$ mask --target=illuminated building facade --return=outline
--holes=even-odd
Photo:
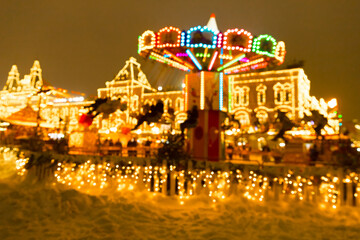
[[[173,27],[165,27],[158,32],[146,31],[139,37],[139,54],[145,58],[149,58],[187,72],[183,84],[183,89],[176,91],[164,91],[160,89],[154,89],[149,82],[139,63],[132,57],[127,60],[125,65],[112,80],[106,82],[105,87],[97,90],[98,98],[105,98],[118,99],[127,106],[125,111],[118,110],[105,119],[100,115],[95,118],[93,125],[102,133],[122,133],[122,128],[132,129],[137,122],[137,116],[142,113],[145,105],[154,105],[158,100],[162,100],[164,104],[164,117],[160,123],[150,127],[145,123],[136,133],[151,133],[156,134],[171,129],[179,129],[179,124],[186,119],[186,111],[191,109],[195,105],[201,110],[220,110],[234,115],[245,129],[252,124],[254,116],[261,122],[274,122],[278,110],[287,112],[289,118],[296,121],[302,119],[305,115],[311,115],[311,110],[317,110],[327,118],[327,103],[322,99],[318,100],[310,94],[310,82],[302,68],[279,70],[270,70],[274,67],[283,63],[285,55],[285,43],[277,40],[268,34],[264,34],[257,36],[243,29],[230,29],[222,33],[217,27],[214,14],[212,15],[207,25],[194,27],[185,32]],[[88,110],[84,108],[95,101],[84,101],[82,94],[69,92],[63,89],[55,88],[44,82],[39,61],[35,61],[30,71],[22,80],[16,66],[12,66],[5,85],[0,94],[0,117],[4,119],[29,105],[36,111],[40,110],[41,119],[51,128],[60,129],[64,124],[68,125],[68,132],[81,129],[78,123],[79,116]],[[44,87],[51,90],[45,94],[38,92]]]
[[[159,91],[153,88],[149,83],[145,75],[142,71],[139,64],[135,58],[131,57],[115,77],[114,79],[105,83],[106,87],[98,89],[98,97],[103,98],[108,97],[112,99],[120,99],[120,101],[127,104],[127,109],[123,111],[118,110],[107,119],[99,119],[99,127],[103,133],[111,129],[116,132],[120,127],[125,126],[132,128],[137,122],[136,116],[140,113],[143,113],[143,105],[155,105],[158,100],[162,100],[164,104],[164,118],[169,115],[168,111],[171,107],[174,111],[175,119],[175,123],[185,119],[186,115],[184,112],[184,96],[183,91]],[[145,125],[142,129],[146,131],[146,122]]]
[[[26,75],[21,79],[16,65],[12,66],[8,76],[7,80],[3,89],[0,93],[0,118],[6,120],[7,118],[12,119],[12,114],[13,115],[24,109],[31,112],[32,111],[39,113],[39,122],[40,126],[45,126],[50,129],[59,129],[67,125],[69,131],[77,128],[78,124],[78,116],[83,110],[83,106],[92,102],[85,102],[84,99],[83,94],[74,92],[68,92],[67,90],[53,87],[44,81],[42,75],[42,70],[39,61],[36,60],[30,70],[30,74]],[[21,121],[21,119],[17,119],[16,124],[24,125],[34,127],[38,124],[36,119],[31,121]],[[10,122],[14,122],[16,120],[10,120]]]
[[[322,99],[318,100],[310,94],[310,82],[302,68],[291,69],[248,73],[227,76],[228,84],[226,98],[228,98],[227,104],[223,104],[223,110],[235,115],[236,119],[240,120],[243,127],[251,125],[252,119],[255,115],[260,122],[271,122],[275,120],[277,110],[285,111],[292,120],[301,120],[305,114],[310,115],[310,110],[316,109],[327,116],[327,103]],[[136,116],[142,112],[142,107],[147,104],[151,105],[162,99],[164,103],[164,117],[169,116],[168,109],[174,109],[174,128],[179,130],[179,124],[186,119],[187,102],[192,101],[185,88],[181,91],[158,91],[151,86],[136,59],[131,57],[119,72],[114,79],[105,83],[106,87],[98,89],[98,98],[109,97],[127,103],[127,109],[123,111],[118,110],[107,119],[102,119],[101,115],[95,119],[94,125],[98,127],[102,133],[119,132],[124,125],[131,129],[137,122]],[[13,114],[29,105],[37,112],[39,103],[41,107],[40,116],[44,125],[54,129],[61,129],[65,123],[70,131],[79,129],[78,121],[79,116],[87,111],[84,107],[94,102],[92,101],[84,101],[84,97],[69,94],[66,90],[51,88],[51,94],[40,97],[38,90],[44,85],[39,62],[35,61],[29,75],[20,80],[16,65],[12,66],[8,79],[3,89],[0,93],[1,99],[1,118],[5,119]],[[160,124],[154,131],[159,132],[170,128],[165,124]],[[138,132],[151,133],[151,129],[145,124]],[[213,108],[218,108],[218,103],[220,98],[217,92]],[[187,76],[188,80],[192,78]]]
[[[299,68],[294,69],[278,70],[262,72],[246,73],[229,76],[229,83],[231,87],[229,107],[229,112],[235,114],[236,119],[239,119],[243,126],[251,124],[251,118],[256,117],[260,123],[275,121],[277,110],[287,112],[288,117],[293,120],[298,121],[304,117],[304,114],[311,115],[311,110],[317,110],[322,114],[327,116],[327,103],[322,99],[318,100],[313,96],[310,95],[310,81],[305,74],[303,69]]]

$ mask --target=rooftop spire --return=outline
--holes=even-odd
[[[212,13],[208,22],[207,25],[208,28],[214,30],[216,34],[219,33],[219,29],[218,29],[215,17],[215,15],[216,14]]]

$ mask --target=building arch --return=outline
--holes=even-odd
[[[269,116],[267,112],[263,110],[259,110],[261,111],[256,112],[256,117],[261,124],[263,124],[267,122],[268,122]]]
[[[247,111],[240,110],[240,111],[235,112],[235,119],[238,119],[240,122],[241,126],[246,126],[250,125],[250,120],[249,113],[245,112]]]

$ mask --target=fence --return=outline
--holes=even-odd
[[[24,170],[25,163],[30,159],[23,158],[17,160],[19,175],[33,176],[40,181],[58,182],[74,189],[90,191],[100,191],[106,189],[117,191],[146,191],[169,196],[175,196],[179,198],[180,204],[185,204],[186,200],[198,195],[208,196],[212,202],[217,202],[230,197],[244,197],[250,200],[262,202],[267,201],[304,201],[316,203],[323,207],[336,208],[343,205],[354,206],[360,206],[358,195],[360,190],[359,175],[354,172],[349,172],[343,169],[332,166],[309,166],[269,164],[260,165],[253,161],[237,164],[223,161],[218,163],[186,161],[176,166],[172,165],[165,161],[156,164],[149,158],[127,157],[117,157],[95,158],[80,156],[69,159],[54,159],[38,164],[34,164],[28,171]]]

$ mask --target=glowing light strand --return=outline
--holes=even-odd
[[[221,111],[223,108],[223,74],[221,71],[219,78],[219,110]]]
[[[254,53],[259,54],[265,55],[270,57],[274,57],[277,43],[275,39],[271,36],[266,34],[265,35],[261,35],[254,39],[253,45],[252,48],[252,52],[256,52]],[[263,48],[262,43],[265,42],[271,43],[271,48],[270,50],[266,49]]]
[[[176,167],[170,165],[170,169],[157,166],[134,166],[131,161],[125,164],[105,161],[102,163],[95,164],[89,160],[81,164],[69,162],[65,163],[59,162],[57,165],[54,173],[55,181],[70,188],[86,191],[92,190],[96,192],[113,186],[117,186],[117,191],[133,191],[137,185],[140,187],[145,185],[148,191],[154,194],[162,192],[166,184],[166,180],[169,172],[173,171],[179,182],[178,186],[179,198],[181,206],[191,196],[193,196],[196,189],[207,189],[209,197],[213,203],[223,200],[230,194],[231,185],[244,191],[244,197],[250,200],[255,201],[262,202],[268,198],[270,191],[276,192],[288,197],[301,201],[306,200],[308,201],[317,200],[322,208],[330,207],[336,209],[339,204],[339,200],[341,192],[339,188],[343,185],[350,191],[346,192],[347,204],[357,204],[360,190],[359,174],[354,172],[349,173],[342,181],[337,177],[330,174],[321,177],[320,182],[315,185],[314,176],[305,177],[299,176],[295,176],[291,170],[284,176],[270,178],[254,172],[250,171],[248,177],[245,178],[242,171],[238,169],[235,171],[211,171],[197,170],[187,171],[183,170],[179,171],[174,171]],[[27,173],[25,166],[29,159],[25,158],[20,158],[16,160],[16,166],[18,174],[22,176]],[[11,151],[7,148],[0,148],[0,152],[4,157],[5,161],[10,161],[6,158],[13,158],[7,154]],[[191,179],[192,183],[188,181],[186,179]]]
[[[208,67],[208,70],[211,71],[215,62],[215,60],[216,60],[218,55],[218,51],[215,51],[213,54],[213,56]]]
[[[148,30],[144,32],[139,39],[139,51],[148,50],[146,49],[151,49],[155,48],[156,42],[156,36],[154,32],[149,30]],[[147,38],[150,37],[150,43],[146,43],[146,38]]]
[[[200,108],[202,111],[205,107],[205,84],[204,73],[203,71],[199,74],[201,74],[201,77],[200,82],[201,80],[200,87]]]
[[[226,74],[229,74],[235,72],[235,71],[245,67],[264,62],[265,60],[264,58],[261,58],[241,64],[237,66],[231,67],[224,70],[225,75]]]
[[[175,47],[179,47],[181,43],[181,33],[180,29],[170,26],[172,27],[166,27],[161,29],[157,35],[157,47],[159,48],[163,48],[167,47],[168,48]],[[177,34],[176,39],[176,43],[170,43],[164,42],[166,43],[161,44],[161,38],[163,35],[164,34],[169,34],[171,33],[175,33]]]
[[[216,48],[217,40],[217,36],[214,30],[210,29],[206,26],[202,27],[200,26],[196,26],[198,27],[194,27],[187,31],[187,42],[186,46],[192,48],[205,48],[214,49]],[[191,43],[191,33],[196,31],[200,31],[200,33],[207,32],[212,34],[212,39],[210,40],[212,43],[213,44],[201,43]]]
[[[230,66],[246,56],[245,54],[242,54],[238,56],[231,61],[218,68],[217,71],[220,71]]]
[[[236,28],[235,29],[231,29],[227,30],[224,34],[223,48],[229,50],[236,50],[240,51],[249,52],[251,51],[252,41],[253,37],[251,33],[243,29],[240,30]],[[232,45],[228,42],[228,38],[232,35],[237,35],[243,37],[243,38],[247,38],[247,43],[246,41],[245,46],[236,46]]]
[[[187,49],[186,52],[195,65],[198,69],[198,70],[202,70],[202,66],[201,65],[191,51],[192,50]]]
[[[189,67],[188,67],[173,60],[166,58],[163,56],[153,52],[151,52],[149,58],[157,61],[163,63],[167,64],[171,66],[179,69],[185,71],[190,71]]]

